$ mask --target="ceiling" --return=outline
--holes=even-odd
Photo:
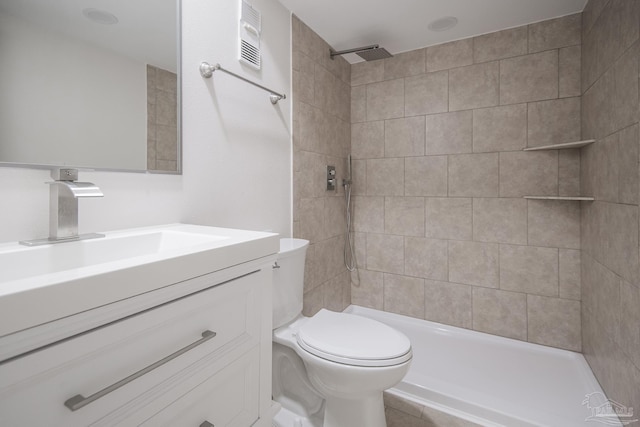
[[[0,0],[0,12],[14,16],[50,31],[59,32],[120,53],[144,63],[151,64],[176,73],[177,65],[177,7],[176,0],[7,0]],[[82,15],[85,8],[91,8],[112,13],[119,19],[116,25],[105,25],[93,22]]]
[[[302,0],[279,0],[283,4],[317,33],[336,50],[342,50],[374,44],[379,44],[393,54],[510,28],[579,12],[584,9],[588,0],[322,0],[318,1]],[[439,32],[428,30],[428,24],[437,19],[450,16],[458,18],[458,24],[452,29]],[[351,63],[362,61],[356,54],[349,54],[344,57]]]

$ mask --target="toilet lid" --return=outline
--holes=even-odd
[[[390,366],[399,364],[411,359],[411,343],[405,335],[382,323],[374,320],[351,314],[334,312],[322,309],[301,326],[297,335],[297,342],[306,351],[319,357],[336,362],[357,366]]]

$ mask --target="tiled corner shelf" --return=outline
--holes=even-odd
[[[530,151],[551,150],[558,150],[565,149],[580,148],[593,143],[596,140],[590,139],[592,140],[587,140],[550,145],[536,147],[524,148],[523,151]]]
[[[570,196],[522,196],[526,199],[537,200],[554,200],[577,201],[595,201],[594,197],[578,196],[580,197]]]

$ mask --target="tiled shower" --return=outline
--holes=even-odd
[[[632,0],[591,0],[583,13],[403,53],[389,59],[350,65],[342,59],[329,60],[329,46],[298,18],[293,17],[294,236],[310,239],[305,288],[305,312],[308,316],[323,307],[339,311],[350,303],[583,353],[610,398],[640,408],[640,330],[640,280],[638,246],[638,42],[640,38],[640,3]],[[353,155],[354,236],[358,269],[349,275],[343,263],[345,201],[342,186],[332,193],[323,188],[327,165],[337,166],[339,184],[345,175],[347,154]],[[590,139],[596,142],[583,149],[528,151],[522,149]],[[594,196],[594,202],[527,199],[523,196]]]

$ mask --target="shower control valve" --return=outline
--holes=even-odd
[[[326,190],[329,191],[334,191],[336,188],[336,171],[335,166],[332,166],[328,165],[327,168],[327,183]]]

